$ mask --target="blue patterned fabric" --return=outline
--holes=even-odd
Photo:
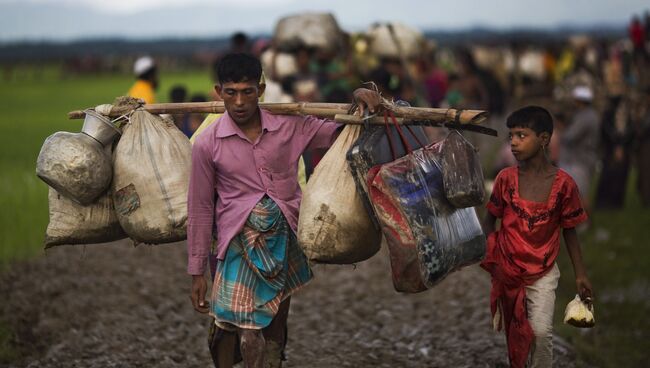
[[[312,279],[312,273],[304,254],[298,245],[296,237],[276,203],[265,195],[251,212],[243,229],[230,243],[224,260],[217,261],[212,296],[212,313],[215,317],[217,324],[226,329],[236,326],[241,328],[260,329],[269,325],[277,312],[281,302]]]

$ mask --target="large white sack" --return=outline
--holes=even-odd
[[[369,39],[371,53],[378,57],[383,57],[398,58],[402,57],[409,58],[416,57],[422,52],[424,44],[424,37],[422,33],[414,29],[400,23],[374,23],[367,32],[367,36]]]
[[[152,244],[173,242],[186,239],[187,203],[191,157],[191,145],[186,136],[169,120],[142,110],[134,111],[128,123],[123,127],[122,136],[115,149],[114,172],[112,187],[115,207],[120,224],[129,237],[135,241]]]
[[[342,42],[341,31],[335,17],[330,13],[304,13],[302,14],[292,15],[281,18],[277,23],[274,32],[274,36],[273,40],[275,47],[281,50],[292,50],[300,46],[304,46],[321,49],[330,50],[336,50],[341,46]]]
[[[298,72],[296,61],[293,54],[277,51],[273,49],[267,49],[261,56],[260,60],[266,75],[275,78],[274,80],[279,81]]]
[[[128,237],[120,226],[116,215],[112,199],[108,192],[104,193],[92,204],[83,206],[61,195],[50,186],[48,195],[49,209],[49,222],[44,240],[45,248],[66,244],[88,244],[110,242]]]
[[[335,142],[316,167],[305,188],[301,204],[298,228],[298,240],[307,257],[311,260],[320,263],[348,264],[363,261],[374,255],[380,249],[381,233],[374,226],[357,191],[346,157],[347,152],[361,132],[362,126],[347,125],[343,130]]]

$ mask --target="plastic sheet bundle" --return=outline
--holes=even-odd
[[[378,126],[374,125],[366,128],[347,153],[347,160],[351,170],[358,192],[362,197],[363,202],[373,221],[378,228],[379,225],[375,216],[373,208],[370,202],[366,180],[369,170],[374,166],[387,163],[404,156],[409,152],[402,141],[398,139],[393,139],[389,141],[389,137],[397,137],[398,133],[395,126]],[[405,139],[409,146],[418,149],[430,143],[421,126],[413,126],[403,131]]]
[[[399,209],[395,202],[396,198],[391,194],[385,194],[383,190],[389,190],[384,184],[382,178],[377,175],[382,166],[380,165],[372,168],[368,174],[368,184],[369,194],[376,212],[379,223],[387,244],[389,252],[393,285],[396,290],[402,292],[417,293],[427,289],[422,274],[420,258],[418,254],[417,240],[406,217]]]
[[[451,272],[481,260],[485,254],[486,241],[474,208],[455,208],[446,198],[443,187],[443,177],[440,165],[440,143],[429,147],[417,150],[390,163],[373,167],[368,174],[367,181],[370,192],[370,197],[389,247],[393,282],[396,290],[406,292],[420,292],[435,285]]]

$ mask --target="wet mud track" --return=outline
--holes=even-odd
[[[0,276],[0,318],[17,334],[16,347],[23,358],[9,367],[211,367],[211,362],[206,345],[208,318],[193,311],[189,299],[190,278],[185,273],[185,250],[183,242],[167,245],[133,247],[129,240],[115,243],[82,247],[58,247],[33,260],[14,265]],[[371,259],[355,266],[314,266],[316,278],[292,299],[286,367],[507,367],[504,336],[491,331],[488,300],[489,280],[487,274],[475,265],[451,275],[436,287],[424,293],[409,295],[397,293],[392,288],[387,255],[384,248]],[[572,367],[574,359],[572,348],[556,338],[555,351],[556,367]]]

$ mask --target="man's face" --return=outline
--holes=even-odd
[[[225,108],[228,113],[237,125],[245,125],[249,123],[255,118],[258,108],[258,99],[263,93],[266,85],[248,81],[242,82],[228,82],[216,85],[215,90],[224,102]]]

